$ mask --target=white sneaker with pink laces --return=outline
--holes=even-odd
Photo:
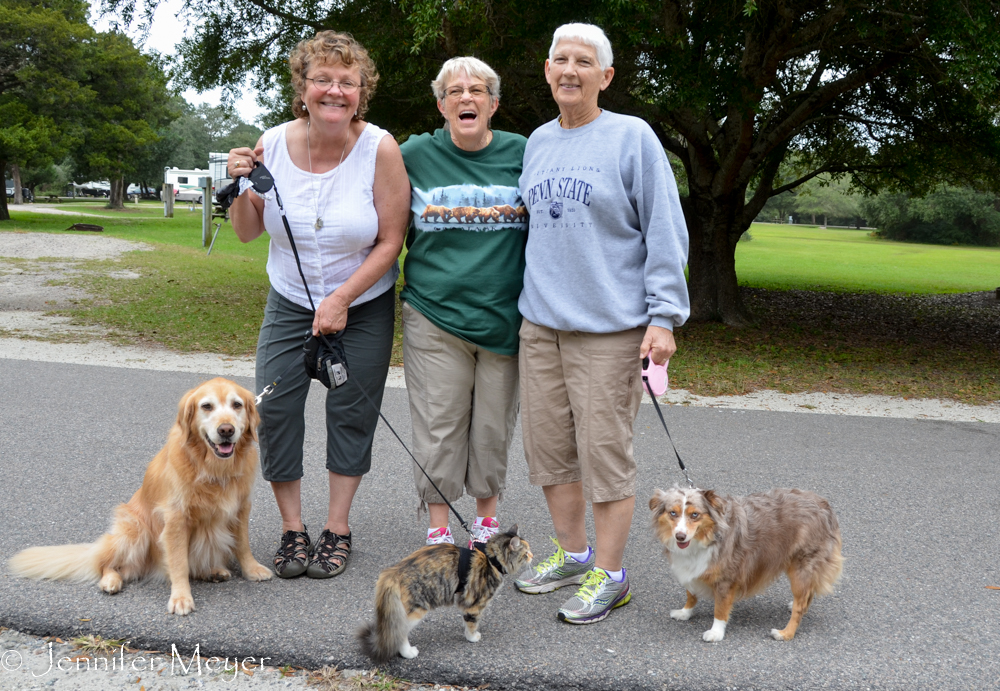
[[[449,526],[446,526],[435,529],[428,530],[428,535],[426,541],[426,545],[446,544],[454,544],[454,539]]]
[[[499,524],[495,517],[477,517],[476,521],[471,530],[471,536],[469,542],[469,549],[473,549],[474,542],[485,543],[493,536],[499,532]]]

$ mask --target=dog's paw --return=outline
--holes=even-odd
[[[478,631],[470,634],[467,630],[465,636],[469,642],[477,642],[481,640],[481,633]]]
[[[221,582],[228,581],[231,577],[231,573],[228,569],[222,568],[216,568],[211,571],[206,580],[210,582]]]
[[[670,610],[669,614],[673,619],[681,621],[686,621],[690,619],[693,613],[693,608],[683,608],[681,609]]]
[[[782,630],[772,629],[770,633],[771,637],[778,641],[782,641],[791,640],[792,636],[786,636]]]
[[[703,634],[703,640],[709,642],[717,642],[723,640],[725,633],[727,622],[715,618],[712,628]]]
[[[404,658],[409,659],[413,659],[417,657],[419,653],[419,651],[416,647],[412,646],[407,643],[400,649],[399,654]]]
[[[268,568],[256,562],[242,569],[244,576],[247,580],[257,582],[271,579],[274,573]]]
[[[190,594],[179,594],[177,595],[172,595],[168,603],[168,613],[179,615],[186,615],[195,609],[193,599]]]
[[[99,582],[100,589],[106,593],[111,594],[116,594],[121,590],[123,583],[121,576],[116,572],[111,572],[105,573]]]

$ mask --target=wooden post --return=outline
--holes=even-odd
[[[174,202],[175,201],[173,184],[169,183],[165,183],[163,186],[162,196],[164,204],[164,216],[167,218],[174,218]]]
[[[208,240],[211,233],[211,214],[212,204],[211,195],[212,179],[209,175],[208,177],[199,177],[199,185],[202,190],[202,247],[208,246]]]

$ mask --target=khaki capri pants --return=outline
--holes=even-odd
[[[500,495],[505,490],[508,455],[518,412],[518,357],[494,353],[444,331],[404,301],[402,308],[404,373],[411,412],[413,453],[450,503],[466,494],[483,499]],[[418,467],[414,466],[415,485],[421,502],[438,504],[445,503]]]
[[[640,348],[646,329],[642,327],[622,332],[604,334],[554,330],[523,319],[521,328],[519,357],[523,439],[531,484],[542,486],[558,485],[581,481],[585,499],[591,502],[618,501],[635,495],[636,465],[633,452],[633,426],[642,401]]]

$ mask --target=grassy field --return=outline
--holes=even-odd
[[[741,285],[782,290],[789,289],[923,293],[967,292],[993,289],[1000,285],[1000,248],[971,248],[895,242],[873,238],[869,231],[766,224],[755,224],[750,228],[751,241],[738,243],[736,255],[737,274]]]
[[[864,231],[754,224],[751,241],[739,243],[736,260],[741,286],[768,290],[748,294],[748,303],[761,319],[753,328],[735,329],[718,324],[689,324],[676,332],[680,350],[671,363],[671,385],[700,394],[736,394],[766,388],[787,392],[827,391],[949,398],[976,404],[1000,400],[996,343],[929,344],[832,319],[818,319],[814,308],[772,309],[774,291],[803,290],[854,293],[940,293],[991,290],[1000,284],[1000,250],[906,244],[874,239]],[[145,203],[116,212],[104,209],[101,202],[74,203],[57,208],[101,215],[101,219],[30,213],[12,208],[12,222],[0,224],[0,231],[60,232],[76,221],[104,224],[104,235],[153,244],[156,252],[133,252],[114,262],[86,262],[89,272],[74,280],[94,297],[65,312],[83,324],[103,324],[120,341],[157,343],[181,351],[200,351],[252,356],[266,297],[267,238],[243,245],[225,225],[210,256],[201,245],[201,212],[177,205],[174,219],[163,219],[161,204]],[[108,278],[110,271],[134,271],[140,279],[126,280]],[[402,363],[399,327],[393,363]]]

